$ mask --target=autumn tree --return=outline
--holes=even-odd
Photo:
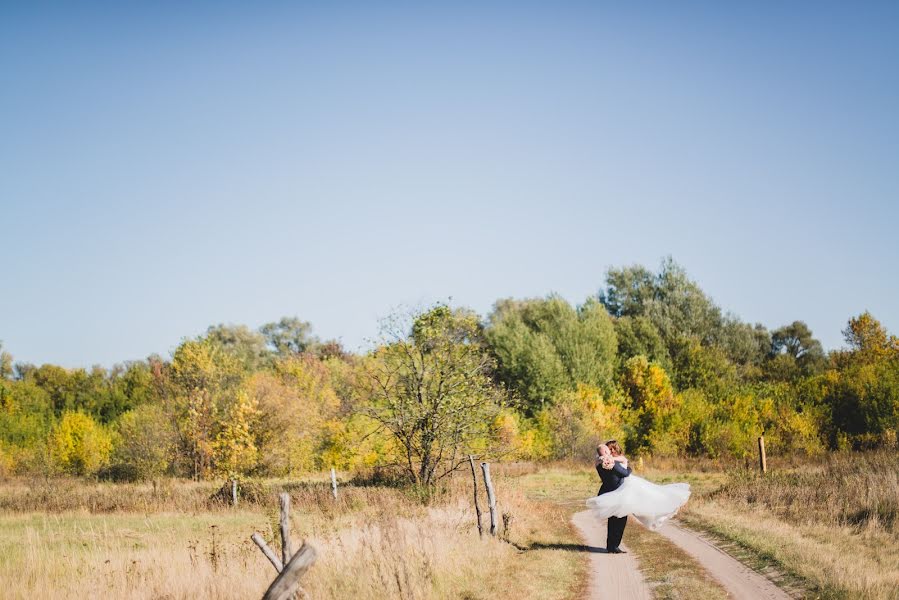
[[[240,358],[218,344],[207,339],[185,341],[176,350],[168,370],[167,391],[173,401],[172,411],[177,423],[182,456],[188,461],[191,476],[196,479],[207,477],[214,472],[217,436],[223,419],[241,384],[244,372]]]
[[[116,422],[117,442],[112,453],[113,466],[118,465],[120,473],[125,472],[124,479],[145,480],[158,478],[168,471],[172,463],[172,454],[176,449],[177,433],[161,405],[147,403],[127,412]]]
[[[411,328],[407,329],[395,320],[385,325],[385,342],[376,349],[365,363],[362,384],[370,403],[364,410],[365,414],[391,435],[397,447],[402,467],[412,480],[421,485],[432,485],[465,463],[468,453],[485,449],[490,425],[501,404],[501,393],[493,386],[490,375],[493,364],[482,343],[479,319],[473,312],[439,305],[429,310],[412,316]]]
[[[277,361],[271,370],[255,374],[247,383],[248,394],[256,401],[259,413],[257,437],[261,464],[269,474],[281,476],[291,475],[329,465],[317,464],[317,456],[328,430],[328,423],[337,417],[341,403],[332,383],[332,374],[327,363],[310,355],[306,354],[286,357]]]
[[[52,465],[60,472],[72,475],[92,475],[108,463],[112,449],[112,439],[109,433],[89,416],[80,412],[65,412],[60,420],[52,430],[48,440],[48,452]]]

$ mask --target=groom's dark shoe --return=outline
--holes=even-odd
[[[627,553],[627,551],[621,549],[617,547],[612,549],[607,550],[607,553],[614,554],[618,554]]]

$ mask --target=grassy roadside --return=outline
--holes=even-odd
[[[752,568],[763,573],[794,596],[825,599],[864,598],[883,600],[899,598],[899,465],[893,451],[832,454],[818,459],[779,465],[763,477],[752,470],[733,468],[725,472],[687,473],[703,481],[679,518],[688,525],[713,537],[721,547]],[[652,472],[651,477],[658,482],[685,476],[672,473],[670,465]]]

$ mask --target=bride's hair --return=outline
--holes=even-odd
[[[613,455],[623,455],[623,452],[619,444],[616,440],[610,440],[604,443],[609,449]]]

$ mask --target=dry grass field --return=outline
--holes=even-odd
[[[343,484],[335,502],[324,478],[301,481],[265,481],[248,490],[236,508],[210,501],[216,484],[169,480],[158,485],[92,483],[75,480],[8,481],[0,484],[0,598],[110,597],[152,599],[260,597],[275,572],[248,537],[256,530],[277,548],[278,491],[291,492],[293,538],[304,538],[320,550],[320,559],[304,579],[304,586],[313,598],[508,598],[563,599],[579,598],[587,578],[587,556],[568,519],[599,486],[594,472],[586,465],[558,464],[539,468],[532,465],[494,465],[499,511],[512,517],[506,540],[479,538],[472,517],[470,477],[462,474],[439,493],[426,498],[391,486]],[[774,459],[768,476],[760,477],[750,469],[699,462],[648,461],[642,474],[655,481],[690,481],[695,493],[680,518],[691,526],[715,535],[733,554],[762,570],[772,570],[796,598],[899,598],[899,537],[897,533],[899,474],[895,453],[832,455],[818,462],[788,464]],[[661,536],[635,525],[628,528],[625,541],[637,556],[656,598],[725,598],[725,592],[691,559]]]
[[[304,538],[319,549],[320,559],[304,579],[304,587],[314,598],[573,598],[585,579],[585,561],[578,553],[560,552],[554,547],[576,541],[563,509],[551,502],[532,499],[499,468],[495,478],[501,511],[512,515],[508,542],[478,537],[472,518],[470,481],[461,476],[439,495],[425,500],[395,488],[342,486],[336,502],[325,483],[267,482],[258,502],[242,501],[236,509],[207,502],[216,487],[188,482],[169,482],[165,486],[90,484],[73,481],[6,483],[0,492],[0,596],[10,598],[106,597],[135,598],[259,598],[275,572],[248,537],[256,530],[277,548],[277,490],[288,488],[292,497],[293,539]]]
[[[894,450],[865,453],[845,453],[829,454],[819,460],[793,463],[775,460],[764,477],[752,469],[733,468],[724,473],[710,465],[662,463],[647,469],[650,477],[658,481],[692,479],[697,490],[681,517],[689,526],[709,532],[726,545],[728,550],[759,569],[776,571],[789,587],[802,587],[805,596],[815,598],[846,598],[899,599],[899,457]]]

